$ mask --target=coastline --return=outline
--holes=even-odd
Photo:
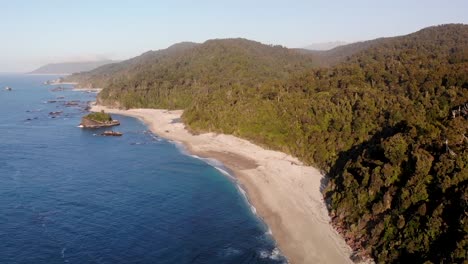
[[[264,149],[246,140],[229,135],[210,133],[195,135],[186,130],[183,123],[174,121],[179,119],[183,111],[179,110],[172,111],[157,109],[140,109],[120,110],[94,105],[91,110],[98,112],[102,110],[111,113],[129,116],[142,120],[152,132],[164,138],[182,143],[189,153],[205,158],[213,158],[223,163],[225,167],[231,170],[239,183],[246,192],[248,199],[256,209],[257,213],[269,227],[281,251],[291,263],[297,264],[304,263],[352,263],[350,256],[352,252],[343,239],[333,228],[320,189],[323,176],[316,168],[305,166],[297,159],[284,153]]]

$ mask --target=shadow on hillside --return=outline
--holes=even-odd
[[[398,133],[403,132],[407,129],[407,121],[402,121],[397,124],[393,126],[387,126],[383,128],[378,132],[374,134],[371,138],[359,144],[354,146],[346,151],[340,152],[337,159],[330,169],[326,176],[322,178],[321,183],[320,190],[323,194],[329,183],[330,179],[335,179],[335,184],[338,184],[337,189],[341,189],[344,188],[343,183],[343,179],[342,175],[348,162],[351,161],[355,162],[361,155],[364,151],[368,151],[368,155],[379,155],[376,148],[380,145],[380,140],[393,136]],[[329,197],[325,197],[327,205],[328,210],[330,211],[330,204]]]

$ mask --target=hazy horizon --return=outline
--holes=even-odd
[[[400,0],[387,3],[377,3],[367,0],[349,2],[341,1],[295,1],[291,2],[269,1],[222,3],[215,1],[204,1],[200,3],[192,3],[188,1],[176,1],[169,3],[154,3],[146,1],[135,1],[128,3],[121,1],[111,1],[66,3],[59,1],[17,1],[13,2],[0,0],[4,11],[3,20],[9,22],[0,24],[0,31],[4,37],[0,54],[0,72],[28,72],[46,64],[53,63],[103,60],[123,60],[136,56],[149,50],[158,50],[183,41],[191,41],[200,43],[212,38],[232,38],[241,37],[269,44],[281,45],[292,48],[302,48],[313,44],[340,41],[348,43],[378,38],[409,34],[426,27],[451,23],[468,23],[468,3],[458,0],[443,2],[430,0],[423,3],[410,3]]]

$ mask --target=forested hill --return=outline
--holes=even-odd
[[[468,25],[444,25],[428,28],[405,36],[380,39],[358,46],[339,47],[340,53],[346,54],[326,68],[319,68],[316,55],[242,40],[214,40],[185,49],[172,55],[158,55],[153,64],[134,66],[125,74],[106,76],[105,88],[99,97],[101,102],[126,107],[156,107],[185,108],[183,119],[193,131],[216,131],[246,138],[270,148],[284,151],[320,168],[329,175],[330,180],[324,192],[333,222],[354,249],[361,255],[371,255],[378,263],[461,263],[466,260],[468,244],[468,93]]]
[[[312,57],[313,56],[279,46],[271,46],[244,39],[217,39],[207,41],[203,44],[185,43],[180,43],[163,50],[148,52],[131,60],[117,64],[102,67],[88,73],[73,75],[67,79],[77,81],[83,86],[101,87],[105,88],[99,96],[100,101],[110,105],[116,103],[123,107],[142,107],[185,108],[192,102],[193,94],[214,89],[222,89],[232,87],[254,87],[262,83],[274,80],[284,79],[291,75],[312,67],[313,63]]]
[[[166,59],[189,50],[198,45],[199,44],[188,42],[176,44],[164,50],[154,51],[149,51],[137,57],[118,63],[106,65],[98,68],[91,71],[74,74],[66,78],[66,80],[75,81],[79,82],[81,87],[94,87],[96,88],[107,87],[118,79],[122,82],[129,79],[135,75],[147,70],[157,64],[158,64],[161,59]]]

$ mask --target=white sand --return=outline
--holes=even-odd
[[[316,168],[305,166],[298,159],[280,152],[268,150],[236,137],[228,135],[209,133],[198,135],[193,135],[186,130],[184,124],[179,122],[172,123],[174,119],[180,118],[182,110],[173,111],[150,109],[137,109],[125,110],[111,109],[100,106],[93,106],[92,111],[102,111],[135,117],[144,121],[155,134],[168,139],[182,142],[191,153],[204,157],[208,157],[217,159],[234,172],[239,182],[246,190],[250,201],[256,208],[258,213],[270,228],[280,249],[290,262],[295,264],[304,263],[353,263],[349,258],[351,250],[346,244],[344,240],[331,226],[330,221],[320,189],[322,175]]]

